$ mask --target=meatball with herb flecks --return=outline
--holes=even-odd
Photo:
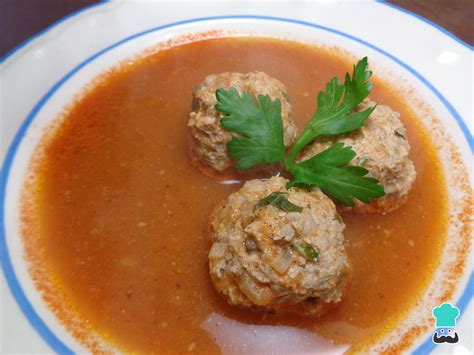
[[[374,201],[370,204],[364,204],[357,200],[352,210],[356,212],[367,213],[380,213],[394,211],[405,201],[415,179],[416,174],[413,162],[409,158],[410,145],[407,139],[406,129],[400,119],[400,115],[389,107],[385,105],[378,105],[368,118],[363,127],[350,133],[334,137],[319,138],[305,149],[299,158],[299,161],[307,160],[335,143],[342,143],[353,148],[357,155],[350,164],[362,166],[368,170],[368,176],[378,179],[385,191],[385,196]],[[358,106],[357,110],[362,111],[377,104],[373,101],[366,99]]]
[[[188,125],[190,127],[192,151],[193,158],[202,170],[210,172],[210,174],[221,173],[234,166],[234,162],[229,156],[227,149],[227,144],[236,134],[225,129],[220,122],[223,114],[214,109],[217,102],[216,95],[216,90],[220,88],[227,88],[234,87],[241,93],[248,92],[256,99],[258,95],[267,95],[273,100],[278,99],[280,102],[285,146],[290,146],[297,134],[296,126],[291,115],[291,107],[285,86],[278,80],[262,72],[251,72],[246,74],[233,72],[227,72],[219,74],[213,74],[206,77],[203,82],[193,90],[193,106]]]
[[[340,301],[350,275],[350,265],[345,250],[344,225],[338,214],[332,201],[317,189],[313,189],[311,193],[297,188],[286,189],[287,180],[281,177],[273,177],[268,180],[250,180],[237,192],[230,195],[223,205],[216,207],[211,217],[210,228],[213,243],[209,253],[210,274],[214,287],[233,305],[264,310],[286,311],[304,314],[319,315],[331,305]]]

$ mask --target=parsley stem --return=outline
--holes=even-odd
[[[287,169],[294,164],[296,158],[301,150],[315,138],[315,133],[312,129],[311,125],[307,126],[303,132],[298,138],[293,145],[288,157],[285,162],[286,167]]]

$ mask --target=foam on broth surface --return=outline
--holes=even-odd
[[[214,206],[239,186],[218,184],[200,173],[190,162],[187,149],[187,121],[191,106],[191,91],[207,74],[228,71],[263,71],[280,80],[288,89],[294,116],[302,128],[315,110],[315,95],[333,75],[340,77],[352,66],[340,53],[287,41],[264,38],[222,38],[196,42],[164,50],[105,75],[96,86],[69,109],[53,138],[46,143],[44,157],[37,171],[36,208],[37,224],[36,239],[45,268],[54,280],[55,292],[63,294],[78,317],[87,320],[92,329],[126,351],[151,352],[220,351],[214,336],[203,324],[216,314],[247,324],[281,325],[301,328],[340,344],[348,344],[355,349],[374,340],[389,329],[415,301],[426,285],[437,263],[446,232],[446,191],[441,166],[434,148],[401,97],[375,77],[375,86],[371,98],[400,112],[412,147],[411,156],[417,171],[417,178],[407,204],[397,211],[386,215],[369,215],[343,214],[349,254],[354,271],[351,285],[342,303],[320,319],[254,313],[228,306],[213,289],[208,276],[207,255],[210,244],[207,233],[208,216]]]

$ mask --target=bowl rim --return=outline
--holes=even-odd
[[[75,17],[81,13],[91,9],[106,4],[112,0],[99,0],[99,2],[94,4],[89,5],[68,14],[47,27],[28,38],[14,47],[0,58],[0,64],[1,64],[11,57],[24,47],[30,44],[32,41],[45,34],[57,26],[66,21]],[[474,50],[474,46],[472,46],[448,30],[432,21],[420,15],[384,0],[376,0],[377,3],[394,9],[417,19],[423,22],[449,37],[468,49]]]
[[[150,33],[182,25],[215,20],[243,19],[276,21],[312,27],[339,35],[373,49],[404,68],[424,84],[440,101],[454,118],[462,132],[472,152],[474,152],[474,142],[471,134],[465,122],[454,107],[433,84],[412,67],[388,52],[364,40],[345,32],[311,22],[281,17],[254,15],[229,15],[227,16],[213,16],[192,18],[153,27],[126,37],[104,48],[81,62],[66,74],[36,103],[15,134],[14,138],[8,149],[2,167],[2,178],[0,192],[0,245],[2,249],[2,268],[7,282],[18,305],[31,325],[53,350],[62,353],[74,353],[71,349],[59,339],[40,317],[28,299],[17,278],[10,257],[6,240],[5,217],[5,201],[8,177],[17,150],[27,130],[41,109],[55,92],[70,78],[88,64],[103,54],[123,44]],[[54,24],[45,30],[16,47],[0,60],[2,63],[34,39],[44,34],[64,21],[73,17],[86,10],[106,3],[106,1],[91,5],[72,14]],[[467,308],[472,297],[474,286],[474,273],[466,271],[466,274],[470,275],[466,286],[456,304],[462,315]],[[437,346],[428,338],[415,349],[413,353],[428,353]],[[439,28],[426,20],[426,22],[451,37],[458,42],[472,50],[471,47],[447,31]],[[397,8],[396,6],[382,2],[382,4]],[[423,20],[423,18],[408,12],[407,13]],[[406,11],[398,8],[402,12]]]

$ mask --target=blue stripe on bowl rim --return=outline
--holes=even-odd
[[[82,62],[59,80],[39,101],[28,115],[17,132],[9,148],[3,164],[0,194],[0,245],[2,252],[2,267],[5,277],[13,295],[21,310],[31,325],[49,346],[59,354],[71,354],[75,353],[55,335],[38,315],[28,299],[18,280],[12,265],[6,241],[5,218],[5,200],[8,176],[17,150],[26,131],[40,110],[56,91],[68,80],[87,65],[103,54],[123,44],[150,33],[182,25],[213,20],[244,19],[262,20],[296,24],[322,30],[342,36],[366,46],[382,54],[407,70],[430,89],[444,105],[454,118],[464,135],[472,151],[474,150],[473,139],[464,121],[455,109],[447,100],[430,82],[414,69],[390,53],[361,39],[341,31],[313,23],[294,19],[254,15],[231,15],[227,16],[214,16],[189,19],[151,28],[127,37],[99,51]],[[462,315],[467,308],[472,297],[474,281],[473,273],[471,273],[468,283],[456,305],[458,306]],[[413,354],[425,354],[431,352],[435,347],[429,337],[415,350]],[[8,54],[2,61],[27,44],[23,43]],[[69,19],[77,15],[80,11],[70,15]],[[63,21],[59,22],[47,29],[53,28]],[[95,7],[101,4],[96,4],[89,7]]]

